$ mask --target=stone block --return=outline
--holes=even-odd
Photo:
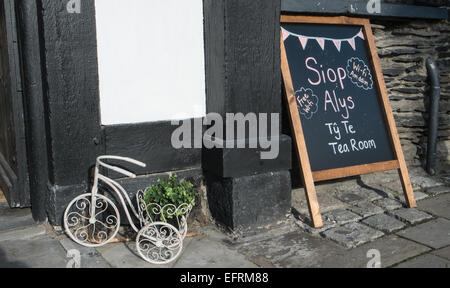
[[[437,187],[433,187],[426,190],[426,192],[434,196],[443,194],[448,193],[450,193],[450,186],[439,186]]]
[[[439,217],[450,219],[450,194],[446,194],[426,200],[419,203],[419,209],[427,212]]]
[[[324,222],[328,222],[337,224],[338,225],[344,225],[350,223],[359,221],[361,218],[361,216],[346,210],[333,210],[335,211],[331,211],[324,214],[323,215]]]
[[[354,189],[349,190],[345,190],[339,189],[335,192],[335,197],[340,200],[346,203],[353,204],[360,202],[369,201],[373,201],[378,200],[383,198],[383,195],[372,190],[367,189],[360,186],[355,186]]]
[[[388,198],[385,198],[380,200],[374,201],[374,204],[388,211],[398,209],[403,207],[403,204],[396,200]]]
[[[363,217],[364,218],[369,217],[375,215],[384,213],[384,210],[378,206],[377,206],[370,202],[366,201],[364,202],[359,202],[349,207],[350,210],[355,213]]]
[[[337,223],[335,223],[327,221],[323,221],[323,226],[320,228],[314,228],[312,224],[312,221],[307,217],[303,218],[302,216],[302,218],[296,221],[295,223],[302,229],[311,234],[316,235],[317,235],[325,231],[335,227],[337,226]]]
[[[380,230],[386,233],[390,233],[403,229],[406,225],[400,221],[396,220],[396,219],[385,214],[379,214],[381,215],[376,215],[368,218],[362,221],[365,224],[375,229]]]
[[[426,254],[407,261],[396,266],[394,267],[397,268],[450,268],[450,261],[439,257],[432,254]]]
[[[435,220],[412,227],[402,231],[398,232],[398,235],[416,242],[436,249],[440,249],[445,247],[450,246],[450,220],[440,218]]]
[[[433,194],[432,191],[428,191],[431,190],[436,189],[440,190],[437,188],[435,188],[443,185],[443,183],[434,178],[427,176],[420,176],[412,175],[411,177],[411,181],[412,185],[415,190],[419,189],[423,189],[427,191],[427,193],[432,194]],[[448,191],[444,193],[450,192],[450,190],[446,190]]]
[[[345,246],[347,248],[351,248],[359,246],[363,244],[384,236],[384,233],[366,226],[359,223],[351,223],[344,226],[333,228],[322,233],[322,235],[326,238],[336,242],[341,245]]]
[[[415,192],[414,194],[416,201],[421,201],[425,199],[429,198],[429,195],[425,193],[421,192]]]
[[[234,230],[244,229],[246,230],[275,222],[284,219],[291,209],[291,182],[289,170],[282,172],[275,172],[237,178],[222,178],[213,176],[207,177],[208,185],[208,199],[210,211],[215,220]]]
[[[397,210],[389,212],[388,211],[389,215],[390,215],[402,221],[413,225],[429,220],[433,218],[432,216],[424,212],[418,210],[414,208],[406,208]]]
[[[433,251],[432,254],[448,260],[450,260],[450,246],[439,250],[437,250]]]

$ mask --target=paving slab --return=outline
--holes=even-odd
[[[364,202],[359,202],[349,207],[349,210],[359,215],[364,218],[366,218],[375,215],[384,213],[384,211],[381,207],[377,206],[370,202],[366,201]]]
[[[46,234],[46,228],[42,225],[34,225],[36,226],[32,226],[20,229],[12,230],[8,230],[10,231],[0,233],[0,241],[21,240],[27,240],[32,238],[41,236]]]
[[[329,222],[327,221],[323,221],[323,226],[320,228],[314,228],[312,222],[309,218],[310,217],[304,217],[295,222],[301,229],[313,235],[318,235],[323,232],[332,228],[333,228],[337,227],[337,223]]]
[[[432,195],[434,196],[443,194],[450,193],[450,186],[440,186],[438,187],[433,187],[426,190],[427,193]]]
[[[334,190],[326,185],[319,186],[315,187],[317,188],[317,196],[322,208],[322,213],[338,209],[344,209],[347,207],[347,203],[345,203],[335,198],[332,192]],[[300,213],[305,215],[309,213],[307,201],[305,194],[305,189],[296,189],[292,191],[292,206]]]
[[[418,176],[411,173],[411,183],[414,189],[414,190],[421,189],[429,189],[435,187],[441,186],[444,184],[440,181],[432,177],[426,176]]]
[[[439,257],[432,254],[426,254],[407,261],[396,266],[394,267],[397,268],[450,268],[450,261]]]
[[[374,201],[374,204],[388,211],[393,210],[395,210],[403,207],[403,204],[400,202],[396,200],[388,198],[384,198],[379,200]]]
[[[36,224],[32,217],[31,210],[29,209],[11,209],[7,203],[0,203],[0,233],[7,231],[26,227],[31,226]]]
[[[397,171],[392,170],[390,171],[378,172],[362,175],[360,176],[363,183],[370,186],[373,184],[385,183],[390,182],[397,181],[399,176]]]
[[[239,254],[245,255],[250,260],[259,266],[265,268],[302,268],[325,267],[327,258],[340,259],[348,251],[335,243],[322,238],[311,235],[303,231],[296,231],[280,235],[276,235],[269,239],[240,246],[238,249]]]
[[[433,219],[433,216],[430,215],[424,212],[420,211],[415,208],[404,208],[397,210],[388,212],[388,214],[402,221],[410,224],[413,225],[424,222],[425,221]]]
[[[350,248],[356,247],[368,242],[372,241],[385,235],[384,233],[359,223],[351,223],[344,226],[333,228],[322,233],[324,237],[333,241],[345,247]]]
[[[346,192],[340,191],[336,193],[336,198],[342,201],[347,203],[352,204],[365,201],[367,200],[361,195],[357,193],[351,192]]]
[[[379,184],[382,190],[388,193],[390,193],[394,195],[398,195],[403,194],[403,190],[402,185],[398,177],[397,178],[397,179],[393,181],[387,182],[382,182]]]
[[[80,262],[81,268],[109,268],[111,267],[95,248],[90,248],[79,245],[68,238],[66,238],[59,241],[63,248],[68,252],[72,250],[77,250],[80,252],[81,260]]]
[[[30,240],[13,240],[0,242],[0,267],[5,268],[65,268],[69,260],[66,256],[66,252],[57,240],[52,239],[49,237],[43,237]]]
[[[437,250],[433,251],[432,254],[448,260],[450,260],[450,246],[439,250]]]
[[[421,201],[426,199],[430,197],[428,194],[421,192],[415,192],[414,195],[416,201]]]
[[[384,194],[378,193],[372,190],[364,188],[358,185],[358,186],[353,187],[355,188],[351,190],[342,190],[336,189],[335,196],[339,200],[349,204],[354,204],[360,202],[368,201],[370,202],[381,199],[388,194]]]
[[[137,253],[137,252],[123,243],[116,243],[110,244],[96,249],[99,253],[106,261],[110,265],[115,268],[170,268],[175,264],[173,263],[166,265],[155,265],[147,262],[142,259]]]
[[[338,225],[344,225],[350,223],[359,221],[362,217],[352,212],[345,210],[340,209],[338,210],[334,210],[323,214],[324,223],[325,222],[329,222],[334,223]]]
[[[294,232],[284,235],[280,235],[272,239],[246,246],[239,249],[240,253],[247,255],[253,262],[257,263],[263,259],[261,263],[269,263],[260,267],[312,268],[366,268],[372,257],[368,257],[368,252],[373,249],[380,251],[382,267],[389,267],[406,260],[430,251],[430,248],[399,237],[395,235],[391,235],[384,237],[350,250],[338,245],[333,242],[304,233]]]
[[[190,244],[186,248],[183,254],[175,264],[173,268],[258,268],[258,266],[248,260],[244,256],[220,243],[201,237],[197,238],[194,238]]]
[[[321,259],[321,267],[332,268],[364,268],[371,267],[369,261],[373,259],[373,255],[368,252],[377,251],[380,253],[380,257],[381,267],[386,268],[402,262],[406,260],[430,251],[430,248],[402,238],[395,235],[389,235],[384,237],[350,250],[346,250],[343,254],[336,254],[324,255],[323,259]]]
[[[391,181],[387,182],[386,181],[386,185],[383,185],[385,182],[381,182],[380,178],[379,181],[374,183],[368,184],[363,181],[362,184],[369,190],[376,193],[379,196],[374,199],[369,200],[369,201],[373,201],[378,200],[385,198],[393,198],[398,197],[399,193],[395,191],[393,191],[389,188],[391,184],[388,184],[394,181]],[[395,180],[396,181],[398,181],[398,176],[397,176]]]
[[[438,249],[450,246],[450,221],[445,219],[440,218],[435,220],[413,227],[407,229],[396,233],[401,236],[414,241],[433,248]]]
[[[434,198],[428,199],[424,201],[419,204],[419,209],[427,212],[439,217],[450,219],[450,194],[446,194]]]
[[[386,233],[390,233],[403,229],[406,225],[400,221],[396,219],[385,214],[380,214],[368,218],[363,220],[362,222],[367,225],[375,229],[380,230]]]

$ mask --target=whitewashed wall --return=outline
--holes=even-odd
[[[203,24],[203,13],[202,0],[96,0],[96,11],[101,117],[102,125],[125,124],[199,117],[204,117],[206,109]]]

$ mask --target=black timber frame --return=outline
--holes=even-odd
[[[204,0],[207,103],[207,112],[219,113],[223,118],[228,113],[275,113],[282,114],[281,72],[280,47],[280,1],[266,0]],[[203,149],[203,167],[207,183],[207,192],[209,205],[212,216],[219,222],[234,230],[252,230],[259,226],[279,221],[291,210],[291,180],[290,176],[291,162],[291,137],[284,135],[273,135],[279,138],[280,152],[278,158],[271,160],[260,160],[260,151],[253,149]],[[224,139],[228,141],[251,141],[248,139]]]
[[[41,0],[17,0],[17,4],[24,79],[24,88],[27,111],[27,127],[28,149],[30,156],[28,163],[32,181],[33,215],[37,221],[48,221],[60,226],[64,209],[71,199],[89,189],[93,165],[97,156],[105,154],[110,154],[133,157],[149,164],[147,168],[137,170],[132,167],[138,175],[147,175],[161,172],[183,170],[194,171],[201,176],[201,149],[173,149],[170,142],[172,132],[177,128],[168,121],[130,125],[101,126],[100,118],[95,11],[95,0],[82,1],[82,14],[69,14],[66,9],[67,1]],[[124,185],[136,186],[132,182],[123,180]],[[145,179],[141,176],[136,182],[145,183]]]
[[[30,193],[32,206],[32,211],[34,219],[40,222],[47,220],[46,205],[47,188],[49,176],[49,165],[48,144],[47,140],[48,126],[48,108],[44,96],[45,71],[44,58],[41,61],[42,45],[42,33],[39,29],[41,26],[38,12],[42,8],[37,6],[37,1],[30,1],[18,0],[16,6],[19,28],[19,44],[21,48],[23,73],[23,87],[25,106],[27,113],[26,124],[27,136],[28,166],[30,177]]]
[[[255,151],[223,150],[203,151],[199,149],[172,150],[169,141],[174,127],[167,121],[134,125],[101,126],[100,119],[95,12],[94,0],[82,0],[82,14],[69,14],[66,9],[67,1],[45,0],[3,0],[7,3],[16,2],[18,7],[19,44],[21,50],[28,144],[23,155],[29,154],[29,159],[21,162],[29,166],[33,214],[38,221],[49,219],[53,224],[60,224],[62,212],[72,198],[88,189],[90,180],[90,170],[97,156],[103,154],[118,154],[137,158],[149,164],[148,168],[137,171],[141,176],[136,183],[146,183],[148,174],[179,170],[189,170],[199,174],[202,166],[207,179],[214,215],[230,227],[253,224],[264,205],[281,205],[273,208],[283,212],[290,204],[290,187],[279,183],[290,182],[291,138],[281,134],[280,157],[272,161],[260,161]],[[204,0],[207,91],[207,112],[230,113],[234,112],[277,113],[285,114],[282,110],[279,34],[279,13],[327,14],[354,15],[377,17],[417,17],[425,19],[446,19],[445,9],[426,7],[408,6],[409,11],[403,11],[393,4],[382,4],[389,10],[383,10],[381,15],[364,15],[366,2],[362,1],[358,9],[350,9],[352,1],[334,0],[322,5],[316,0]],[[267,202],[255,203],[247,212],[238,210],[243,208],[235,203],[250,202],[252,196],[263,200],[265,195],[270,195]],[[267,210],[263,218],[272,220],[282,214]],[[251,34],[249,40],[242,37],[248,30]],[[234,165],[245,158],[247,165]],[[28,177],[24,177],[23,185],[27,185]],[[132,186],[136,184],[121,180]]]

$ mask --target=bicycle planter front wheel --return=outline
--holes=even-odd
[[[92,199],[92,194],[84,194],[77,197],[68,205],[64,215],[64,225],[67,233],[72,240],[81,245],[87,247],[99,247],[105,245],[115,238],[120,228],[120,214],[115,204],[108,198],[102,195],[95,195],[95,203],[91,203]],[[92,209],[92,204],[96,206]]]
[[[142,258],[149,263],[161,265],[170,263],[177,259],[181,253],[183,248],[183,238],[179,231],[173,225],[163,222],[156,222],[148,225],[141,229],[137,236],[136,245],[137,251]]]

